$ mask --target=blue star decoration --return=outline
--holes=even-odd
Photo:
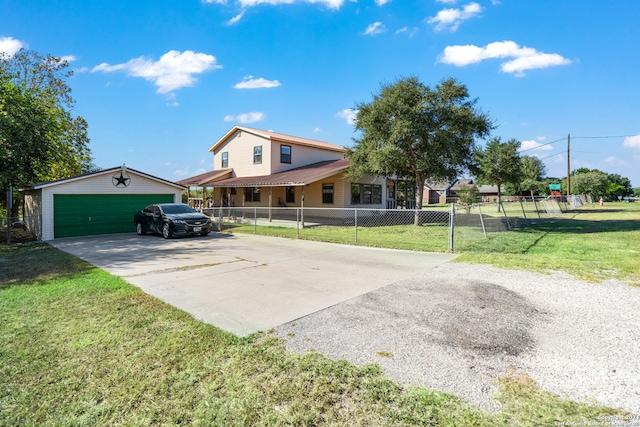
[[[121,171],[119,175],[115,175],[112,177],[112,181],[115,187],[127,187],[129,184],[130,178],[122,173]]]

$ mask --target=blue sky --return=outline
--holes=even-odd
[[[90,147],[97,166],[105,168],[126,164],[130,167],[171,181],[211,170],[213,161],[208,149],[235,124],[242,125],[349,146],[353,144],[352,108],[361,101],[370,101],[381,85],[414,74],[430,86],[452,76],[467,86],[478,107],[490,114],[497,126],[492,136],[522,140],[523,153],[543,158],[550,176],[564,176],[567,168],[567,134],[571,134],[571,168],[589,167],[628,177],[634,186],[640,186],[640,5],[636,0],[529,1],[515,0],[440,1],[430,0],[181,0],[90,1],[76,0],[39,1],[0,0],[0,50],[10,53],[21,47],[68,58],[75,74],[69,81],[76,103],[75,110],[89,122]]]

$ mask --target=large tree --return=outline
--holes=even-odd
[[[546,186],[543,180],[546,173],[546,167],[542,161],[539,158],[525,155],[520,157],[521,167],[521,180],[519,184],[519,192],[529,191],[532,197],[533,197],[535,193],[545,192]]]
[[[416,186],[416,207],[422,209],[423,188],[425,180],[452,180],[461,173],[473,166],[473,155],[475,148],[475,139],[486,137],[492,128],[492,124],[488,116],[476,108],[476,100],[470,99],[467,87],[452,79],[445,80],[433,88],[421,83],[415,76],[401,78],[392,84],[382,84],[379,93],[374,95],[373,101],[358,104],[355,129],[362,135],[355,139],[355,146],[346,153],[351,162],[347,175],[354,180],[366,174],[390,176],[411,180]],[[416,211],[415,224],[420,225],[420,217]]]
[[[82,117],[73,115],[74,100],[71,96],[71,89],[65,81],[73,75],[67,61],[50,55],[42,56],[32,51],[21,50],[14,55],[0,54],[0,169],[3,173],[0,177],[0,188],[5,191],[9,186],[22,187],[37,182],[64,178],[83,172],[91,161],[88,145],[87,123]]]
[[[507,183],[516,184],[520,182],[522,175],[522,166],[520,157],[518,151],[520,147],[521,143],[513,138],[508,141],[503,143],[499,137],[491,139],[484,150],[478,150],[475,157],[479,167],[477,174],[478,181],[482,184],[496,185],[498,189],[498,211],[500,211],[500,207],[502,186]]]

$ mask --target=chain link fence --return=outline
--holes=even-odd
[[[528,226],[533,222],[556,216],[566,211],[568,207],[566,203],[553,199],[523,199],[500,203],[487,203],[468,206],[445,205],[427,206],[421,210],[401,209],[301,208],[252,208],[228,207],[203,209],[204,213],[213,218],[215,230],[223,232],[245,233],[379,247],[440,252],[459,250],[487,237],[491,233],[505,232],[516,228]]]

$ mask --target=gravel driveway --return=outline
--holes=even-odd
[[[632,287],[613,280],[595,284],[582,282],[560,272],[548,275],[522,271],[502,270],[487,266],[449,263],[278,327],[275,331],[292,351],[303,352],[314,349],[334,359],[346,359],[355,363],[377,363],[390,378],[403,385],[413,384],[453,393],[485,409],[499,409],[493,398],[497,392],[496,378],[512,371],[528,373],[541,388],[574,400],[600,403],[640,414],[640,287]]]

